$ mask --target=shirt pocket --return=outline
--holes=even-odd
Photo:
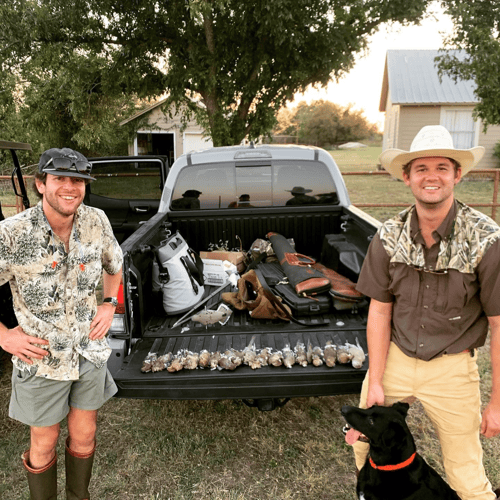
[[[395,296],[395,300],[401,304],[412,305],[410,304],[416,305],[418,298],[419,282],[420,280],[418,271],[411,267],[405,264],[395,263],[391,263],[389,267],[390,282],[389,283],[389,291]]]
[[[446,316],[450,322],[457,321],[462,314],[464,308],[471,298],[478,290],[476,277],[475,274],[466,273],[462,273],[451,268],[448,273],[437,276],[437,299],[433,310]]]

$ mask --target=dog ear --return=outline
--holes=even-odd
[[[403,422],[392,421],[384,432],[381,436],[381,441],[384,447],[388,449],[393,448],[397,448],[403,446],[406,434]]]
[[[404,418],[406,418],[409,408],[409,404],[405,402],[398,402],[394,404],[393,407],[395,409],[400,413],[401,413]]]

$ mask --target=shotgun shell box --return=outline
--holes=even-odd
[[[203,259],[218,260],[222,261],[226,260],[230,262],[236,266],[238,272],[240,273],[245,270],[244,256],[243,252],[217,251],[207,252],[209,251],[200,251],[200,258]]]
[[[225,271],[224,265],[222,260],[218,260],[206,259],[202,258],[203,268],[204,284],[214,286],[219,286],[223,284],[227,281],[228,277]]]

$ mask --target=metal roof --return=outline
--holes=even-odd
[[[443,75],[441,81],[438,75],[437,63],[433,60],[444,52],[439,50],[389,50],[387,53],[380,107],[381,111],[385,111],[388,91],[392,104],[476,104],[478,100],[474,93],[476,86],[473,80],[460,80],[456,82],[447,75]],[[452,52],[460,59],[464,59],[466,55],[464,51],[457,50]]]

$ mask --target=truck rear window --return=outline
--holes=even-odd
[[[171,210],[239,208],[292,206],[316,204],[337,204],[338,200],[336,187],[326,165],[320,162],[310,161],[276,161],[269,164],[249,165],[227,164],[221,165],[211,164],[188,166],[180,172],[173,194],[171,206]]]

